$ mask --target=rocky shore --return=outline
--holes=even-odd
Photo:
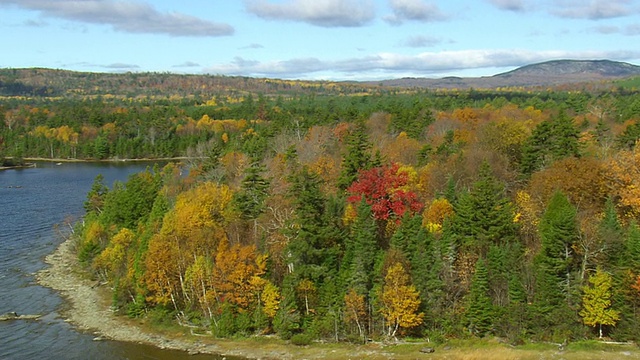
[[[254,358],[275,358],[274,354],[263,353],[258,349],[248,349],[244,350],[229,348],[228,344],[205,343],[198,339],[178,339],[146,331],[125,317],[117,316],[111,311],[109,301],[109,290],[102,286],[96,286],[96,282],[84,278],[73,249],[72,240],[67,240],[58,247],[55,252],[46,257],[45,262],[50,266],[36,273],[36,278],[39,284],[57,291],[67,300],[68,307],[61,311],[65,320],[73,324],[81,330],[92,333],[96,336],[96,340],[107,339],[148,344],[167,349],[183,350],[193,354],[201,353],[216,354]],[[277,358],[289,358],[288,354],[278,352]]]

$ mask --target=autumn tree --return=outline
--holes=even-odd
[[[597,267],[595,274],[591,275],[588,280],[591,285],[583,287],[582,308],[579,313],[582,318],[585,325],[594,327],[598,327],[599,338],[603,338],[603,325],[608,326],[614,326],[620,318],[619,312],[611,308],[611,298],[612,276]]]
[[[418,313],[420,303],[419,294],[411,282],[409,275],[401,263],[395,263],[388,268],[384,278],[384,282],[381,295],[382,307],[380,311],[389,324],[388,332],[388,336],[395,337],[400,328],[409,329],[420,325],[423,321],[424,313]]]
[[[266,256],[258,253],[255,245],[247,245],[235,244],[230,246],[226,238],[222,238],[218,244],[216,252],[212,274],[213,279],[212,284],[216,299],[219,303],[227,302],[232,304],[242,311],[252,310],[257,304],[260,298],[260,294],[265,284],[265,280],[260,277],[266,272]]]
[[[441,231],[445,220],[449,219],[454,213],[454,209],[450,202],[445,198],[438,198],[433,200],[431,204],[424,210],[423,215],[423,220],[422,224],[431,232],[437,233]]]
[[[366,311],[365,296],[358,294],[354,289],[350,289],[347,293],[344,298],[344,305],[345,307],[344,311],[345,321],[348,323],[355,323],[358,329],[359,335],[364,343],[365,339],[365,323]]]
[[[371,207],[374,215],[376,219],[381,221],[394,220],[400,220],[405,213],[408,212],[413,214],[422,210],[423,204],[419,201],[415,192],[408,188],[410,177],[409,172],[404,170],[397,163],[390,166],[377,167],[367,170],[361,171],[358,175],[357,180],[346,190],[350,195],[347,200],[351,203],[357,203],[364,199]]]
[[[272,320],[275,316],[280,307],[279,305],[281,299],[280,292],[277,286],[271,282],[267,280],[265,284],[260,297],[262,304],[262,308],[267,317]]]

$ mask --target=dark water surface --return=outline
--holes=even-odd
[[[150,346],[114,341],[93,341],[94,335],[78,332],[61,318],[58,312],[64,301],[54,291],[40,286],[35,282],[34,273],[45,267],[43,258],[53,251],[62,240],[56,234],[55,227],[69,217],[77,219],[83,214],[83,203],[95,177],[100,173],[105,177],[104,183],[111,187],[115,179],[124,182],[130,174],[144,170],[150,164],[138,163],[115,164],[79,163],[65,163],[58,165],[51,163],[38,163],[36,168],[0,171],[0,314],[14,311],[20,314],[41,314],[42,318],[37,321],[0,321],[0,359],[221,359],[219,356],[204,355],[190,356],[184,352],[161,350]]]

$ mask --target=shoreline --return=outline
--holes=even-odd
[[[120,158],[98,159],[86,159],[64,158],[49,158],[29,157],[25,157],[23,160],[33,162],[41,162],[64,163],[109,163],[132,162],[145,162],[168,161],[178,161],[192,159],[187,157],[178,157],[156,158]]]
[[[140,319],[133,319],[117,315],[111,309],[110,304],[111,294],[109,288],[87,278],[77,259],[74,249],[73,239],[69,238],[60,244],[53,253],[46,256],[44,261],[47,266],[35,274],[36,282],[42,286],[55,290],[64,300],[64,306],[57,311],[65,321],[72,324],[80,332],[94,335],[96,340],[108,340],[137,343],[154,346],[163,349],[183,351],[191,355],[204,354],[252,359],[324,359],[328,357],[336,359],[387,359],[391,356],[397,359],[409,359],[404,356],[391,353],[393,346],[389,347],[382,344],[370,344],[364,345],[320,343],[309,346],[296,346],[280,339],[264,336],[260,336],[241,339],[220,339],[212,337],[189,335],[187,329],[171,332],[149,330]],[[415,352],[408,358],[415,359]]]
[[[73,249],[73,239],[67,239],[57,247],[55,251],[45,257],[46,267],[36,273],[35,277],[38,284],[54,290],[60,294],[65,301],[65,305],[59,312],[64,321],[71,323],[81,332],[93,334],[96,341],[107,339],[117,341],[138,343],[155,346],[159,348],[184,351],[190,354],[207,354],[235,356],[250,358],[270,358],[275,354],[265,354],[258,351],[235,351],[224,346],[208,342],[203,342],[198,339],[183,339],[158,333],[152,333],[135,324],[135,320],[114,314],[110,307],[110,300],[109,289],[97,285],[95,281],[84,278]],[[288,355],[280,353],[279,356]]]

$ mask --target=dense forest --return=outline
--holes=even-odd
[[[429,90],[311,84],[302,91],[229,91],[193,96],[67,96],[13,95],[0,98],[0,156],[100,159],[184,157],[181,162],[146,170],[110,187],[97,177],[85,203],[86,217],[75,225],[78,256],[95,277],[113,287],[113,307],[124,315],[179,323],[222,338],[271,333],[300,344],[316,339],[353,342],[404,337],[426,337],[433,341],[455,338],[498,336],[514,343],[607,337],[619,341],[640,340],[640,147],[640,93],[632,88],[519,90]]]

